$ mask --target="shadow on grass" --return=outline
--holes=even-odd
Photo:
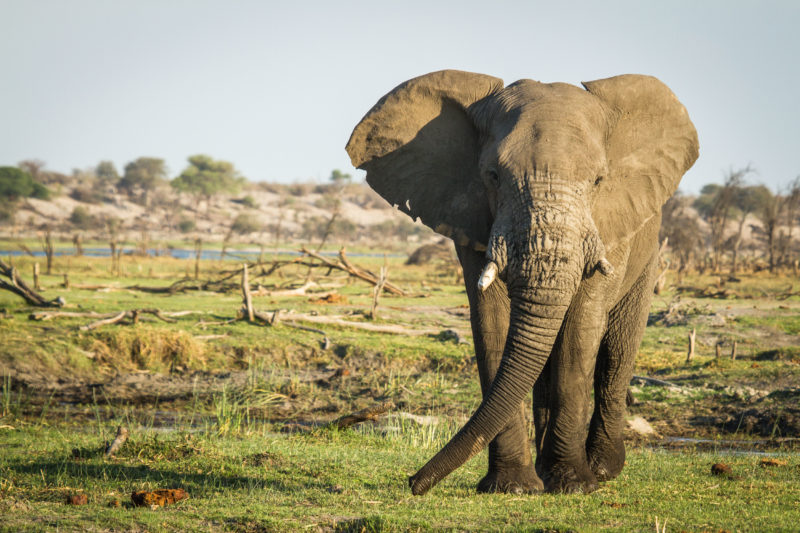
[[[262,477],[214,472],[196,473],[167,468],[152,467],[147,465],[130,465],[115,463],[96,464],[69,457],[59,460],[44,460],[29,462],[10,462],[5,465],[5,471],[30,476],[44,480],[47,485],[65,485],[80,488],[80,481],[96,480],[106,486],[110,483],[118,485],[122,491],[142,490],[147,485],[160,488],[181,488],[188,491],[191,496],[198,496],[210,492],[225,490],[268,490],[291,494],[307,490],[328,490],[329,484],[305,475],[288,475],[280,470]],[[51,491],[44,491],[38,501],[48,501],[62,497]]]

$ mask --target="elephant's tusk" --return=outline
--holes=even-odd
[[[598,262],[595,268],[600,271],[604,275],[608,276],[614,273],[614,269],[611,263],[607,259],[603,257]]]
[[[484,268],[478,281],[478,287],[480,291],[484,291],[493,283],[496,278],[498,270],[497,265],[493,261],[489,261]]]

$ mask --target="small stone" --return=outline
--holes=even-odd
[[[640,416],[635,416],[630,419],[626,421],[630,429],[641,435],[653,435],[656,433],[654,429],[647,420]]]

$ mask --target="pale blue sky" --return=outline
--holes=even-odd
[[[233,162],[248,179],[269,181],[326,180],[332,168],[353,172],[344,148],[352,128],[377,99],[403,80],[434,70],[453,68],[495,75],[509,83],[521,78],[574,83],[624,73],[652,74],[665,81],[685,104],[699,132],[702,156],[681,184],[684,191],[695,192],[705,183],[721,180],[724,171],[751,163],[759,173],[751,179],[778,188],[800,173],[800,1],[781,1],[510,1],[298,1],[0,0],[0,165],[13,165],[25,158],[43,159],[50,169],[66,172],[110,159],[119,167],[139,156],[163,157],[174,176],[185,167],[188,155],[203,153]]]

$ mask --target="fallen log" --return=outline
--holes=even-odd
[[[633,375],[631,382],[638,381],[653,385],[672,388],[680,389],[685,388],[681,386],[674,383],[645,376],[641,376]]]
[[[62,297],[58,297],[52,300],[48,300],[26,284],[20,277],[16,268],[0,260],[0,275],[7,277],[10,281],[0,280],[0,288],[14,293],[21,297],[30,305],[38,307],[64,307],[65,301]]]
[[[305,322],[319,324],[324,324],[357,329],[379,333],[415,336],[437,335],[441,332],[441,328],[434,328],[412,329],[401,325],[391,324],[378,324],[363,322],[348,321],[336,316],[314,315],[302,313],[296,313],[282,314],[277,311],[271,312],[267,312],[255,311],[255,317],[271,325],[281,324],[288,325],[296,325],[295,322]]]
[[[31,313],[28,318],[32,320],[41,321],[45,321],[57,318],[93,318],[104,319],[118,316],[119,313],[115,312],[108,313],[86,312],[49,311],[36,312]],[[174,318],[194,314],[203,313],[203,311],[184,310],[175,312],[158,312],[164,317]]]

